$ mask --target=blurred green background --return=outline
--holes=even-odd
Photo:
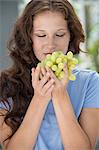
[[[79,63],[78,67],[82,68],[96,70],[99,74],[99,0],[70,0],[70,1],[73,5],[74,6],[77,13],[81,22],[82,22],[84,30],[86,37],[86,42],[83,44],[81,44],[81,49],[87,53],[83,53],[81,52],[79,56],[76,57],[79,59]],[[12,63],[9,57],[9,56],[6,43],[10,35],[10,33],[13,27],[13,25],[16,20],[16,19],[21,13],[27,2],[29,2],[29,0],[0,0],[0,70],[2,70],[6,68]],[[97,150],[99,150],[99,148],[98,143],[96,149]]]
[[[82,44],[82,49],[87,52],[84,56],[84,54],[80,54],[80,56],[78,56],[80,60],[80,64],[79,65],[84,68],[95,70],[99,73],[99,8],[98,10],[99,4],[99,0],[72,0],[72,3],[74,6],[78,15],[79,15],[79,18],[81,21],[82,22],[86,37],[86,41],[83,46]]]

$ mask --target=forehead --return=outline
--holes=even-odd
[[[43,26],[47,26],[50,27],[48,26],[52,27],[57,26],[58,27],[59,26],[63,27],[61,26],[67,27],[67,22],[64,17],[64,16],[61,12],[53,11],[54,12],[50,11],[45,11],[43,12],[42,12],[34,16],[33,23],[34,29],[35,27],[38,28]]]

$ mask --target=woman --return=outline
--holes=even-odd
[[[24,150],[92,150],[95,148],[96,142],[99,136],[99,126],[98,128],[99,120],[99,76],[96,72],[88,70],[84,70],[76,69],[72,71],[76,76],[76,81],[68,81],[68,70],[66,64],[64,67],[65,76],[60,80],[57,79],[49,68],[42,68],[39,66],[37,67],[38,62],[42,61],[46,56],[46,55],[55,51],[61,50],[65,55],[68,51],[72,51],[74,55],[80,52],[80,42],[84,42],[84,35],[81,23],[79,21],[71,4],[66,0],[31,0],[27,5],[23,13],[18,19],[15,25],[12,37],[9,42],[9,47],[10,55],[13,60],[13,66],[9,69],[1,73],[0,83],[1,111],[0,109],[1,114],[0,118],[1,134],[0,136],[2,147],[7,150],[17,149]]]

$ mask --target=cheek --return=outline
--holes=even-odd
[[[40,61],[44,59],[44,57],[42,51],[42,47],[41,49],[42,45],[41,47],[40,43],[36,43],[32,45],[34,53],[38,60],[40,60]]]
[[[63,49],[63,52],[65,55],[68,50],[69,43],[69,39],[67,39],[65,38],[64,40],[60,42],[60,46],[59,46],[62,51]]]
[[[35,54],[39,54],[40,51],[42,46],[40,42],[38,40],[34,40],[33,43],[33,45],[32,46]]]
[[[64,49],[68,49],[69,44],[69,40],[67,39],[62,40],[64,41],[59,42],[61,48]]]
[[[34,39],[33,42],[33,48],[35,49],[39,49],[40,46],[40,42],[38,40]]]
[[[65,38],[64,43],[65,47],[67,47],[68,48],[70,40],[70,36],[67,37],[69,38]]]

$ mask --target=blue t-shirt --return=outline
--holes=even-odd
[[[99,74],[94,71],[86,70],[75,69],[73,72],[76,76],[76,80],[74,81],[69,81],[67,88],[68,93],[70,97],[71,103],[73,107],[76,118],[78,119],[82,109],[85,108],[99,108]],[[55,114],[52,102],[51,100],[48,105],[44,116],[41,125],[37,139],[34,150],[64,150],[60,134],[60,132]]]

